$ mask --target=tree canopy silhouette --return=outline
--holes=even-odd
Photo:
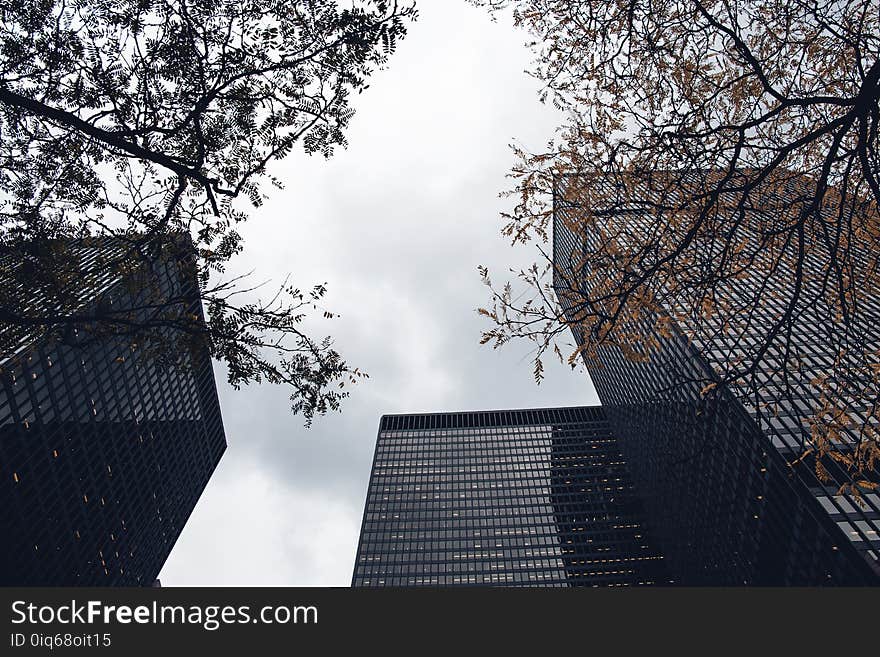
[[[535,376],[540,381],[548,349],[572,364],[611,345],[638,361],[663,348],[657,340],[678,336],[716,350],[714,372],[704,380],[703,395],[714,395],[722,387],[751,391],[757,410],[772,417],[781,407],[760,396],[769,375],[785,393],[785,409],[795,408],[804,428],[804,450],[821,481],[830,481],[829,462],[844,473],[834,478],[853,494],[875,489],[880,455],[880,333],[877,328],[880,293],[880,159],[877,134],[880,123],[880,15],[875,4],[860,1],[767,0],[473,0],[493,11],[512,10],[515,22],[534,36],[534,75],[542,84],[541,97],[565,112],[565,122],[542,153],[517,147],[511,194],[518,200],[502,231],[515,244],[538,243],[545,262],[517,275],[529,293],[492,285],[486,270],[481,270],[492,291],[490,307],[480,310],[493,323],[482,338],[497,347],[517,338],[535,342]],[[557,225],[579,236],[577,260],[554,268],[548,247],[555,202]],[[563,354],[557,342],[572,328],[583,343]],[[824,361],[820,372],[803,364],[810,350]]]
[[[345,133],[353,115],[352,98],[366,89],[369,74],[385,64],[417,12],[392,0],[304,0],[1,0],[0,5],[0,252],[0,324],[0,353],[12,355],[22,331],[37,335],[87,328],[137,337],[157,327],[170,327],[187,342],[198,341],[226,364],[232,385],[264,380],[292,385],[292,408],[310,418],[338,406],[347,393],[338,388],[363,374],[346,364],[329,338],[315,339],[301,325],[325,293],[323,283],[304,291],[286,282],[267,299],[257,300],[242,278],[216,282],[228,261],[244,247],[236,228],[264,198],[264,184],[280,186],[269,166],[299,145],[306,153],[328,157],[346,144]],[[207,311],[207,324],[172,300],[146,299],[145,309],[81,305],[81,284],[150,265],[180,247],[182,234],[191,240],[201,299]],[[88,247],[109,236],[118,247],[85,263],[76,244]]]

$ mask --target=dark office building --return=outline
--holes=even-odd
[[[532,587],[615,586],[670,583],[661,557],[645,533],[641,517],[643,509],[600,407],[568,408],[385,416],[381,419],[352,583],[354,587],[471,585]]]
[[[0,554],[0,583],[6,585],[152,586],[225,449],[226,445],[210,358],[203,349],[191,348],[170,359],[150,351],[155,345],[134,342],[128,336],[81,328],[58,334],[2,336],[18,348],[0,358],[0,503],[2,507],[2,550]],[[179,299],[185,311],[203,320],[189,253],[184,249],[121,275],[82,276],[82,313],[99,303],[106,308],[153,307],[157,299]],[[72,244],[84,272],[101,270],[93,264],[114,249],[121,253],[121,244],[100,240]]]
[[[758,314],[735,318],[735,338],[717,327],[680,326],[683,330],[660,336],[656,324],[660,312],[679,323],[686,314],[666,307],[627,325],[626,330],[654,338],[658,349],[646,360],[625,356],[619,346],[605,346],[585,362],[637,487],[645,492],[647,529],[664,555],[671,576],[687,585],[859,585],[880,583],[880,497],[874,492],[863,494],[863,504],[841,493],[832,458],[827,465],[832,481],[819,481],[814,458],[804,456],[814,399],[810,382],[830,368],[837,350],[826,323],[818,321],[822,300],[806,293],[791,330],[794,352],[787,352],[780,338],[772,341],[757,373],[758,386],[724,386],[710,395],[704,394],[707,380],[767,336],[794,275],[782,271],[766,291],[745,275],[719,291],[720,298],[745,303],[751,294],[766,294]],[[584,341],[577,327],[577,289],[586,290],[585,256],[599,244],[592,230],[579,230],[585,208],[577,186],[605,184],[602,178],[569,177],[558,178],[554,206],[554,285],[580,345]],[[616,223],[624,252],[627,227],[635,231],[657,219],[629,197],[617,207],[601,208],[603,227]],[[870,421],[856,399],[849,409],[855,422]],[[869,315],[880,316],[880,298]],[[846,431],[836,449],[847,449]],[[702,245],[703,253],[711,253],[710,245]],[[808,257],[822,257],[817,248]],[[821,266],[809,258],[806,266]]]

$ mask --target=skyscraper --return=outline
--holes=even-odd
[[[600,407],[542,409],[385,416],[381,419],[352,582],[354,587],[413,586],[616,586],[669,583],[661,557],[646,535],[641,518],[642,507]]]
[[[779,304],[795,274],[782,268],[776,277],[762,287],[748,271],[719,285],[718,296],[733,306],[758,298],[757,312],[733,317],[734,327],[695,327],[679,308],[663,307],[628,323],[624,329],[657,346],[647,359],[626,355],[621,347],[608,344],[584,359],[638,488],[646,491],[646,522],[664,555],[671,574],[685,584],[781,585],[880,584],[880,497],[869,491],[860,502],[839,491],[831,458],[829,481],[819,479],[814,457],[805,453],[814,398],[810,382],[829,370],[837,352],[832,327],[818,320],[822,304],[821,294],[806,294],[778,340],[768,338],[780,314]],[[584,221],[588,194],[582,193],[586,186],[609,184],[601,176],[558,178],[554,201],[554,286],[579,346],[584,344],[579,296],[589,291],[589,263],[602,237]],[[615,236],[619,253],[627,254],[629,236],[662,221],[650,199],[628,192],[620,203],[590,209]],[[705,382],[767,338],[767,352],[757,368],[756,386],[723,385],[708,396]],[[829,256],[817,248],[808,250],[805,266],[816,268],[823,264],[816,259]],[[855,399],[848,410],[856,423],[870,421]],[[699,245],[706,257],[722,252],[709,243]],[[660,316],[681,330],[661,330]],[[880,299],[874,299],[868,314],[877,317]],[[835,449],[847,450],[846,432]],[[781,338],[787,335],[794,350],[788,352]]]
[[[172,329],[157,328],[152,341],[135,343],[131,335],[82,326],[60,333],[35,334],[4,326],[4,344],[17,345],[0,359],[0,497],[3,544],[0,554],[0,583],[7,585],[152,585],[225,450],[226,445],[211,363],[206,349],[195,346],[168,354]],[[63,246],[82,272],[104,271],[100,278],[82,276],[76,307],[84,317],[98,305],[123,313],[168,312],[172,305],[204,322],[193,269],[186,249],[152,261],[148,266],[110,270],[89,264],[123,254],[121,242],[89,240]]]

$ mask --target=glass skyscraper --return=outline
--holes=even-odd
[[[757,299],[758,313],[736,315],[732,332],[716,326],[681,326],[686,331],[659,333],[657,317],[665,313],[672,325],[686,315],[666,306],[627,325],[625,329],[653,339],[657,349],[646,359],[627,357],[618,346],[603,346],[585,362],[637,486],[646,492],[646,521],[674,577],[684,584],[737,585],[835,585],[880,584],[880,496],[866,491],[861,502],[839,492],[841,481],[832,459],[826,459],[831,481],[817,478],[815,457],[805,456],[813,398],[810,382],[830,369],[837,352],[832,327],[817,319],[822,301],[817,295],[806,294],[783,333],[772,338],[771,327],[780,315],[781,300],[795,276],[782,271],[764,287],[745,275],[719,286],[718,296],[732,304]],[[563,176],[557,180],[554,203],[554,286],[578,345],[585,344],[579,325],[579,295],[587,291],[587,255],[597,248],[599,238],[585,227],[583,186],[604,184],[601,177]],[[704,395],[707,381],[767,338],[771,342],[756,374],[757,386],[724,386],[711,395]],[[626,231],[656,219],[637,200],[630,199],[614,208],[601,208],[604,222],[620,226],[621,250],[626,251]],[[848,412],[855,425],[870,421],[858,400],[851,400]],[[810,250],[805,267],[819,267],[820,250]],[[880,317],[880,299],[875,300],[867,315]],[[847,450],[847,431],[835,448]],[[711,254],[710,245],[704,243],[702,253]],[[875,326],[867,332],[880,339]],[[791,337],[788,350],[781,338]]]
[[[670,583],[662,557],[647,536],[642,519],[643,508],[600,407],[542,409],[385,416],[381,419],[352,582],[354,587],[417,586],[617,586]]]
[[[4,343],[18,346],[0,358],[0,497],[3,543],[0,554],[0,582],[4,585],[148,585],[153,584],[224,451],[226,444],[210,358],[204,348],[192,347],[174,355],[150,353],[150,344],[135,344],[131,337],[84,328],[61,335],[6,334]],[[156,299],[168,299],[203,322],[194,273],[184,252],[152,262],[148,273],[142,269],[96,281],[83,278],[81,311],[98,304],[115,308],[154,307]],[[90,263],[118,246],[104,240],[69,246],[78,250],[77,261],[86,272]]]

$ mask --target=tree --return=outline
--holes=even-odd
[[[811,399],[802,456],[810,459],[820,480],[830,482],[829,462],[842,472],[835,479],[854,496],[876,488],[880,455],[880,342],[876,316],[880,291],[880,158],[877,135],[880,124],[880,15],[875,4],[860,1],[766,0],[473,0],[495,12],[512,8],[515,22],[533,35],[536,58],[532,73],[542,84],[542,95],[568,116],[544,153],[516,149],[513,193],[519,201],[502,231],[515,244],[538,243],[544,262],[518,274],[530,296],[492,287],[490,307],[480,311],[493,322],[482,338],[497,347],[517,338],[535,342],[535,378],[542,377],[542,358],[550,349],[563,358],[557,340],[574,328],[583,344],[568,353],[571,365],[611,345],[638,361],[661,349],[657,336],[723,345],[713,373],[705,377],[703,394],[710,397],[724,387],[748,390],[760,401],[761,374],[777,378],[790,406]],[[563,227],[578,235],[582,249],[572,275],[555,268],[547,248],[555,188],[557,207],[579,208]],[[829,361],[819,374],[801,366],[805,322],[815,322]],[[771,416],[779,407],[761,402],[757,410]],[[743,340],[761,326],[765,331],[754,344]],[[650,317],[651,330],[636,330]]]
[[[325,0],[0,0],[0,274],[5,282],[0,292],[0,353],[12,354],[17,334],[68,334],[72,328],[131,335],[133,343],[154,329],[172,327],[182,340],[199,342],[227,365],[230,384],[267,381],[292,385],[291,405],[310,419],[336,407],[347,394],[340,387],[364,374],[346,364],[329,339],[314,339],[301,326],[310,311],[319,310],[324,284],[304,291],[286,281],[268,300],[238,301],[255,290],[240,279],[215,282],[227,262],[244,247],[235,227],[264,199],[263,183],[281,186],[268,167],[300,144],[306,153],[330,157],[337,146],[346,146],[344,133],[353,115],[351,97],[365,90],[370,72],[385,64],[417,12],[392,0],[357,0],[349,4]],[[183,235],[189,238],[208,324],[174,300],[145,299],[143,308],[82,307],[79,298],[82,281],[118,277],[135,267],[150,267],[180,246]],[[85,263],[76,253],[108,236],[119,246]]]

